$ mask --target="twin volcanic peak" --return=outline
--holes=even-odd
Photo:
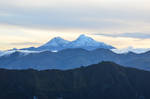
[[[77,39],[73,41],[69,41],[65,40],[64,39],[60,37],[56,37],[52,39],[45,44],[41,46],[36,48],[36,50],[41,50],[39,51],[44,50],[48,50],[52,51],[57,50],[57,51],[69,48],[82,48],[88,50],[93,50],[99,48],[110,49],[114,49],[114,47],[110,45],[108,45],[102,42],[95,41],[94,39],[83,34],[81,35],[77,38]]]
[[[40,47],[49,46],[53,46],[57,47],[61,46],[62,47],[70,43],[70,41],[64,40],[64,39],[60,37],[56,37],[54,38],[45,44]]]

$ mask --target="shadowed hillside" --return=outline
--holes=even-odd
[[[36,53],[24,54],[20,52],[17,51],[9,55],[4,56],[0,57],[0,68],[11,69],[26,69],[31,68],[40,70],[49,69],[70,69],[77,68],[81,66],[87,66],[92,64],[96,64],[102,61],[111,61],[124,66],[137,68],[146,70],[150,70],[150,52],[148,52],[140,54],[136,54],[131,52],[126,54],[117,54],[107,49],[97,49],[92,51],[88,51],[80,48],[76,49],[67,49],[57,52],[58,53],[47,51]]]
[[[38,99],[92,99],[150,99],[150,94],[149,96],[150,88],[150,82],[149,75],[150,77],[150,72],[135,69],[122,67],[114,63],[108,62],[104,62],[97,64],[86,67],[83,67],[76,69],[64,71],[58,70],[52,70],[38,71],[30,69],[31,70],[7,70],[1,69],[0,72],[0,99],[33,99],[34,96],[38,97]]]

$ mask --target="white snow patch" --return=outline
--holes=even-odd
[[[57,53],[59,51],[57,50],[52,50],[51,52]]]
[[[129,52],[133,52],[137,54],[146,53],[144,52],[150,51],[150,48],[134,48],[131,46],[127,47],[129,48],[116,49],[112,49],[112,51],[118,54],[124,54]]]
[[[15,52],[14,50],[10,51],[1,51],[0,54],[0,58],[2,56],[6,56],[11,54]]]
[[[60,37],[56,37],[50,40],[50,41],[43,45],[41,46],[57,46],[55,47],[59,46],[63,46],[69,43],[70,41],[65,40]]]
[[[12,54],[16,52],[20,52],[21,55],[27,55],[33,53],[39,53],[43,51],[35,51],[23,50],[9,50],[7,51],[0,51],[0,57],[3,56],[7,56]]]

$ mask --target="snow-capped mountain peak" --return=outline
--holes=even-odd
[[[35,47],[31,48],[33,47],[21,49],[22,50],[39,51],[47,51],[45,50],[50,51],[58,51],[69,48],[80,48],[88,50],[93,50],[99,48],[109,49],[113,49],[114,47],[110,45],[108,45],[102,42],[95,41],[94,39],[83,34],[81,35],[77,38],[77,39],[73,41],[69,41],[65,40],[64,39],[60,37],[56,37],[52,39],[43,45],[36,48]]]
[[[97,46],[98,44],[95,40],[90,37],[86,36],[82,34],[82,35],[79,36],[76,40],[71,42],[70,46],[76,47],[79,46]]]
[[[95,41],[94,39],[83,34],[79,36],[76,40],[71,42],[72,43],[69,43],[68,47],[73,48],[85,48],[90,49],[103,48],[110,49],[115,48],[102,42]]]
[[[82,34],[75,40],[94,40],[92,38],[87,36],[83,34]]]
[[[42,46],[63,46],[69,43],[69,41],[62,39],[64,38],[58,37],[56,37],[52,39]]]

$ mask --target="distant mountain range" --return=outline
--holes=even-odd
[[[79,48],[76,48],[72,49],[65,49],[58,52],[45,51],[39,52],[26,53],[18,51],[15,51],[7,55],[7,54],[3,56],[0,57],[0,68],[15,69],[25,69],[32,68],[41,70],[46,69],[71,69],[76,68],[81,66],[85,66],[98,63],[102,61],[111,61],[121,65],[147,70],[150,70],[150,52],[142,53],[143,54],[138,54],[131,52],[124,54],[117,54],[112,51],[108,49],[103,49],[101,48],[90,51],[83,49]]]
[[[101,63],[92,65],[87,67],[83,67],[76,69],[64,71],[60,70],[50,70],[40,71],[29,69],[31,70],[7,70],[1,69],[0,72],[0,99],[150,99],[150,81],[149,76],[150,78],[150,72],[146,71],[139,70],[131,68],[126,68],[117,64],[109,62],[103,62]]]
[[[52,39],[45,44],[41,46],[36,48],[34,47],[20,49],[20,50],[24,50],[39,51],[59,51],[64,49],[73,48],[80,48],[88,50],[93,50],[99,48],[109,49],[113,49],[116,48],[110,45],[106,44],[105,43],[96,41],[90,37],[87,36],[83,34],[81,35],[77,38],[77,39],[73,41],[69,41],[65,40],[60,37],[56,37]]]
[[[126,48],[114,49],[111,50],[114,52],[120,54],[127,53],[131,52],[139,54],[144,53],[150,51],[150,48],[135,48],[131,46],[130,46]]]
[[[98,62],[105,61],[110,61],[123,65],[130,67],[139,68],[139,69],[150,70],[150,53],[149,49],[137,49],[130,47],[126,49],[116,49],[112,46],[106,44],[102,42],[98,42],[91,38],[84,35],[80,35],[76,40],[72,41],[68,41],[63,39],[59,37],[56,37],[51,40],[45,44],[41,46],[36,48],[34,47],[19,49],[15,49],[7,51],[0,51],[0,68],[13,69],[26,69],[31,68],[40,70],[47,69],[71,69],[76,68],[81,66],[85,66],[98,63]]]

